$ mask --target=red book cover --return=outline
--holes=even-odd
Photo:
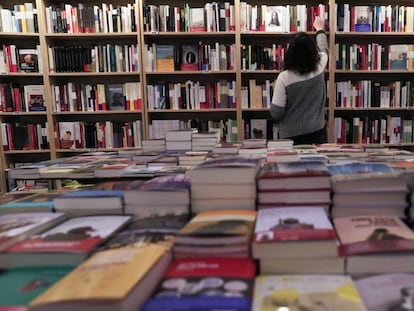
[[[105,240],[116,231],[129,221],[130,216],[94,216],[74,217],[40,234],[19,242],[7,249],[6,252],[11,253],[49,252],[89,252],[96,246]]]
[[[401,220],[397,217],[387,216],[360,216],[358,217],[346,217],[334,218],[333,223],[340,241],[339,252],[340,256],[346,256],[381,253],[410,252],[414,251],[414,232]]]
[[[13,87],[14,105],[14,111],[17,112],[21,112],[21,100],[19,87]]]
[[[320,240],[332,240],[336,239],[336,234],[324,208],[320,207],[269,207],[258,211],[254,232],[253,243],[262,243],[278,241],[297,241]]]

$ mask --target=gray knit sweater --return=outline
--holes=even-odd
[[[324,71],[328,60],[328,43],[325,33],[321,31],[317,33],[316,38],[317,45],[320,51],[320,61],[315,71],[307,74],[301,75],[299,73],[289,70],[282,71],[276,79],[270,112],[273,119],[279,122],[279,132],[280,138],[286,138],[311,133],[322,129],[325,125],[326,84]]]

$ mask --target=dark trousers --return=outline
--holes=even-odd
[[[290,137],[288,139],[292,139],[294,143],[294,145],[307,144],[319,144],[326,143],[327,141],[327,136],[326,127],[325,127],[320,130],[311,133]]]

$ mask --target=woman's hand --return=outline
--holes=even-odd
[[[324,21],[320,16],[316,16],[314,20],[313,27],[314,25],[315,31],[323,30],[324,28]]]

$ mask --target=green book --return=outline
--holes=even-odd
[[[0,306],[26,306],[34,299],[57,282],[75,267],[63,266],[61,267],[40,267],[20,268],[5,270],[0,273],[0,283],[1,301]]]

